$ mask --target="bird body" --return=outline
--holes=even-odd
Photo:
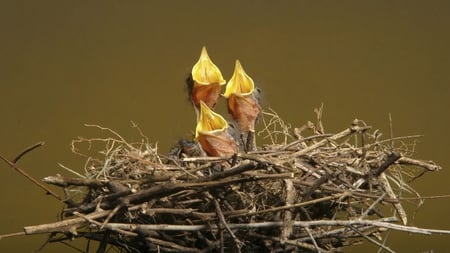
[[[243,132],[255,131],[255,124],[260,112],[260,107],[258,102],[252,95],[248,95],[232,94],[228,98],[228,109],[233,119],[237,122],[239,129]]]
[[[208,85],[202,85],[194,83],[191,94],[191,99],[193,103],[197,110],[200,108],[200,101],[202,101],[211,108],[214,108],[217,102],[220,95],[221,89],[221,85],[217,83],[213,83]]]
[[[204,151],[210,156],[217,156],[221,157],[230,156],[238,152],[238,148],[234,139],[228,132],[228,124],[226,120],[220,115],[214,112],[202,101],[200,101],[200,116],[197,125],[196,130],[195,139],[199,141]]]
[[[241,139],[245,139],[244,144],[245,151],[252,151],[256,150],[256,143],[254,134],[256,121],[261,111],[260,103],[256,96],[257,91],[251,77],[246,74],[238,59],[236,62],[234,73],[227,85],[225,93],[223,95],[227,100],[227,104],[228,110],[231,116],[237,124],[241,133]]]

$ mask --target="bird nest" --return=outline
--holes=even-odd
[[[73,151],[87,157],[84,174],[75,177],[51,176],[45,178],[44,182],[62,187],[66,198],[61,198],[66,205],[61,214],[62,220],[54,223],[25,227],[25,234],[50,233],[49,242],[59,242],[81,237],[99,242],[97,252],[104,252],[114,246],[119,252],[341,252],[345,247],[366,240],[392,252],[382,241],[383,232],[390,229],[427,234],[433,231],[407,226],[408,215],[404,207],[405,196],[415,200],[416,207],[422,203],[420,195],[408,184],[426,172],[441,169],[432,162],[413,159],[416,136],[382,138],[382,134],[360,120],[355,120],[339,133],[327,133],[322,126],[320,110],[316,110],[316,121],[299,128],[291,128],[273,111],[263,113],[263,130],[257,133],[259,142],[266,141],[255,152],[239,153],[231,157],[187,157],[177,152],[184,147],[175,148],[170,155],[162,155],[141,133],[142,141],[135,143],[129,143],[117,133],[110,129],[92,125],[110,136],[103,138],[80,138],[73,142]],[[88,145],[88,152],[79,151]]]

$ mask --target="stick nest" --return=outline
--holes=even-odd
[[[293,129],[272,111],[264,113],[263,119],[264,129],[257,134],[259,139],[265,139],[266,145],[258,147],[258,152],[240,153],[228,158],[200,157],[186,157],[178,152],[184,147],[178,147],[169,155],[159,154],[156,146],[150,145],[143,134],[140,143],[129,143],[112,130],[98,126],[92,126],[108,133],[112,137],[87,139],[81,138],[73,142],[73,151],[80,154],[79,147],[88,144],[89,148],[84,174],[71,178],[58,175],[45,178],[44,182],[62,187],[66,195],[62,221],[24,228],[27,234],[52,232],[51,241],[64,241],[78,236],[101,242],[97,252],[104,252],[110,247],[115,247],[122,252],[341,252],[345,246],[353,245],[365,239],[389,251],[388,247],[380,243],[382,233],[388,229],[407,231],[408,216],[403,206],[403,197],[413,195],[417,208],[421,203],[419,194],[408,183],[416,179],[425,172],[440,170],[438,166],[431,162],[413,159],[416,136],[383,139],[381,133],[357,119],[341,132],[330,134],[326,133],[321,122],[321,110],[316,110],[317,120],[314,124],[310,122],[302,127]],[[91,152],[95,147],[100,149],[99,153]]]

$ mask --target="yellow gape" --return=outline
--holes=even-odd
[[[191,99],[196,109],[200,109],[200,101],[204,101],[210,108],[213,108],[217,102],[220,94],[220,86],[226,83],[219,69],[211,60],[208,55],[207,51],[205,47],[203,47],[200,57],[196,64],[192,67],[191,78],[190,83],[188,83],[190,94]]]
[[[208,155],[213,156],[230,156],[237,153],[237,146],[232,136],[228,132],[228,125],[225,119],[220,115],[214,112],[202,101],[200,101],[200,117],[197,123],[195,138],[201,145],[203,149]]]

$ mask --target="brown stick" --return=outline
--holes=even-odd
[[[395,199],[398,197],[397,196],[390,185],[385,173],[382,173],[378,178],[381,186],[387,194],[387,196],[393,199]],[[402,202],[397,201],[399,202],[393,203],[393,205],[398,212],[399,215],[404,225],[408,224],[407,223],[407,217],[406,212],[403,207],[401,203]]]
[[[60,232],[64,232],[68,231],[72,228],[76,228],[86,224],[88,218],[92,220],[102,218],[107,216],[112,210],[103,210],[84,215],[83,217],[79,217],[65,220],[52,223],[44,224],[33,226],[28,226],[24,227],[24,231],[26,235],[45,233]],[[141,206],[137,206],[129,207],[128,210],[132,211],[141,208]]]
[[[343,192],[345,193],[340,193],[329,196],[324,197],[308,201],[298,203],[290,205],[281,206],[279,207],[275,207],[255,212],[242,214],[230,215],[229,218],[233,217],[246,216],[251,216],[260,214],[265,213],[272,212],[289,209],[310,205],[322,202],[341,198],[352,194],[349,192]]]
[[[241,252],[241,247],[242,247],[244,243],[238,239],[228,225],[223,214],[219,204],[217,200],[214,200],[214,202],[216,210],[216,214],[219,219],[220,222],[225,228],[231,236],[232,237],[235,244],[236,250],[237,252]]]
[[[283,223],[283,227],[281,232],[280,241],[283,242],[287,240],[289,240],[288,239],[292,233],[292,222],[294,221],[293,216],[291,209],[286,209],[284,210]],[[285,205],[290,206],[294,205],[295,204],[296,196],[296,192],[292,180],[288,179],[284,179],[283,181],[286,194],[285,201]]]
[[[283,160],[288,161],[299,156],[301,156],[306,154],[311,151],[316,149],[324,145],[330,141],[335,141],[350,135],[356,132],[359,132],[371,129],[371,126],[353,126],[336,134],[328,138],[326,138],[318,142],[299,151],[293,153],[283,158]]]
[[[61,221],[52,223],[44,224],[33,226],[28,226],[24,227],[25,234],[27,235],[45,233],[60,232],[64,232],[68,231],[72,228],[76,228],[83,225],[88,221],[83,217],[80,217]],[[91,219],[97,219],[106,216],[112,211],[109,210],[105,211],[101,211],[95,212],[85,216]]]
[[[429,170],[427,171],[438,171],[442,169],[443,168],[435,164],[431,161],[423,161],[410,158],[406,157],[401,157],[398,162],[400,163],[398,164],[413,165]]]
[[[46,143],[44,142],[39,142],[35,144],[29,147],[28,147],[15,157],[12,161],[12,163],[16,164],[18,160],[23,156],[29,152],[35,149],[44,145]]]
[[[58,200],[62,202],[64,202],[62,198],[44,185],[35,179],[22,169],[16,165],[16,163],[10,161],[1,155],[0,154],[0,159],[2,160],[19,173],[25,177],[36,185],[42,189],[48,194],[54,197]],[[20,157],[21,156],[17,157],[20,158]]]
[[[180,191],[191,189],[195,189],[202,188],[205,190],[215,187],[217,187],[234,184],[258,180],[251,178],[238,178],[236,179],[226,179],[219,181],[210,181],[210,180],[203,182],[199,180],[200,182],[188,183],[167,183],[163,185],[159,185],[134,193],[122,198],[122,201],[132,204],[139,204],[147,201],[152,198],[166,196],[174,193]],[[107,204],[105,207],[106,208],[110,207]]]
[[[242,173],[246,171],[255,169],[257,166],[257,164],[247,161],[245,161],[228,170],[226,170],[222,172],[214,174],[208,177],[198,179],[197,182],[214,181]]]
[[[295,221],[293,224],[294,227],[303,227],[326,226],[356,226],[360,225],[365,226],[371,226],[382,227],[399,231],[428,235],[435,234],[450,235],[450,230],[430,229],[421,228],[390,223],[387,221],[398,220],[395,218],[390,217],[377,220],[324,220],[302,221]],[[157,224],[133,224],[109,223],[105,227],[111,226],[113,227],[131,231],[134,231],[138,229],[147,230],[176,231],[195,231],[212,229],[217,231],[218,227],[215,225],[179,225]],[[283,222],[279,221],[274,221],[272,222],[242,223],[234,224],[236,223],[228,223],[228,226],[232,229],[243,229],[262,228],[279,227],[283,225]]]
[[[377,177],[386,170],[389,166],[393,164],[402,157],[400,153],[394,151],[389,155],[387,159],[373,174],[373,175]]]
[[[45,177],[42,181],[48,184],[51,184],[62,187],[73,186],[86,186],[96,188],[104,186],[106,183],[104,182],[92,179],[76,178],[69,178],[59,175],[55,176],[51,176]]]
[[[159,245],[166,247],[169,247],[174,249],[178,251],[176,252],[184,252],[195,253],[200,252],[200,250],[196,248],[193,248],[180,245],[173,242],[165,241],[160,239],[149,237],[144,238],[151,243]]]
[[[249,131],[247,134],[247,136],[245,144],[245,151],[248,152],[252,152],[257,150],[256,139],[255,132],[253,131]]]
[[[10,237],[21,236],[25,235],[25,233],[23,232],[15,232],[17,233],[12,233],[0,235],[0,240],[6,238]]]

